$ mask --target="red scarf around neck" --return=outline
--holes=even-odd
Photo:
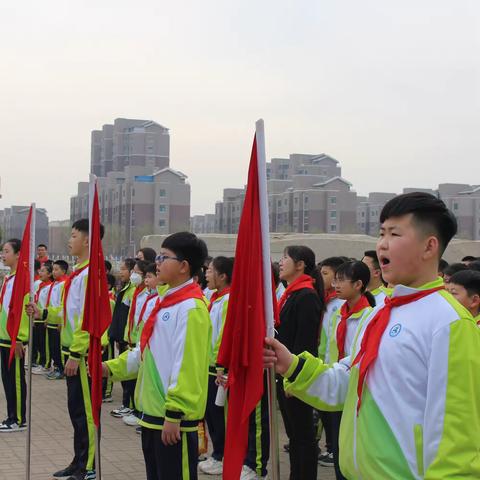
[[[132,302],[130,306],[128,321],[128,340],[130,344],[132,343],[131,338],[131,334],[133,330],[134,326],[134,321],[135,313],[136,309],[137,299],[140,293],[142,293],[145,289],[146,288],[144,284],[141,284],[135,288],[132,299]]]
[[[4,278],[4,280],[1,291],[0,296],[0,305],[3,305],[4,298],[6,291],[7,286],[10,281],[15,278],[15,273],[13,273],[8,276]]]
[[[313,279],[310,275],[303,274],[289,284],[279,300],[278,307],[279,313],[282,310],[289,296],[293,293],[299,290],[306,288],[314,290],[314,284]]]
[[[65,281],[65,284],[63,294],[63,308],[64,322],[64,326],[66,325],[67,317],[67,301],[72,282],[75,278],[89,266],[89,262],[87,264],[71,273],[67,278]]]
[[[66,281],[68,279],[68,275],[63,275],[60,277],[51,284],[48,294],[46,302],[45,308],[48,308],[50,304],[52,292],[53,292],[53,287],[61,283]]]
[[[342,305],[340,311],[340,321],[337,328],[336,337],[338,352],[338,361],[345,357],[345,343],[347,331],[347,321],[349,317],[364,310],[365,309],[370,307],[368,300],[363,294],[351,310],[349,310],[347,301]]]
[[[49,286],[53,285],[53,283],[52,281],[48,281],[46,282],[42,281],[39,286],[34,298],[35,303],[38,303],[41,291],[45,288]]]
[[[143,320],[146,309],[149,302],[156,297],[158,297],[158,292],[154,292],[156,293],[149,294],[146,299],[146,300],[143,305],[139,316],[139,320],[138,323],[140,324]]]
[[[333,289],[330,289],[326,292],[325,293],[324,302],[325,300],[325,305],[329,305],[327,304],[332,300],[337,298],[337,295],[335,289],[331,288]]]
[[[153,333],[157,319],[157,315],[161,309],[169,307],[188,299],[199,299],[203,300],[204,296],[200,287],[195,283],[190,283],[175,292],[162,298],[164,299],[158,299],[155,306],[145,323],[141,335],[140,344],[142,355],[145,348],[148,344]]]
[[[357,411],[357,415],[361,405],[363,387],[368,371],[373,365],[378,355],[379,346],[384,332],[388,325],[392,309],[398,307],[414,302],[444,288],[444,286],[440,286],[432,289],[418,291],[409,295],[393,297],[386,297],[384,306],[379,310],[369,323],[362,338],[361,347],[352,365],[359,364],[359,377],[357,387],[358,400]]]
[[[208,311],[210,312],[212,308],[215,301],[221,298],[230,293],[230,287],[225,287],[222,291],[218,292],[219,291],[215,291],[212,295],[210,299],[210,302],[208,307]]]

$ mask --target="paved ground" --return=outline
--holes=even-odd
[[[53,472],[68,465],[72,458],[72,430],[66,407],[66,389],[64,381],[49,381],[40,376],[33,376],[32,426],[32,480],[50,480]],[[115,384],[114,393],[114,403],[105,405],[102,417],[102,456],[103,480],[142,480],[146,479],[140,440],[133,427],[126,426],[121,420],[111,417],[108,413],[111,408],[119,405],[121,388]],[[25,480],[25,450],[26,432],[0,435],[0,480]],[[333,469],[319,466],[318,480],[334,480]],[[281,479],[288,479],[288,460],[285,453],[281,453]],[[0,415],[5,416],[6,407],[3,389],[0,389]],[[221,477],[205,476],[201,475],[202,480]],[[285,443],[282,432],[281,444]]]

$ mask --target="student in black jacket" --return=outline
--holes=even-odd
[[[288,283],[287,288],[279,301],[280,321],[277,338],[293,353],[301,353],[307,351],[316,356],[318,352],[318,337],[324,306],[324,300],[323,283],[316,267],[315,254],[311,249],[305,246],[290,246],[285,249],[283,257],[280,262],[280,278]],[[283,386],[283,381],[279,379],[277,383],[277,391],[279,404],[286,431],[290,444],[289,452],[290,456],[290,480],[317,480],[317,458],[318,454],[312,407],[294,397],[286,398]]]

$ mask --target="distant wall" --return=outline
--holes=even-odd
[[[286,246],[297,244],[309,246],[316,253],[317,261],[331,256],[342,255],[350,257],[361,258],[364,251],[375,248],[376,238],[364,235],[340,235],[318,234],[271,234],[271,252],[273,260],[279,260]],[[235,252],[236,235],[222,234],[202,234],[198,236],[207,243],[210,256],[214,257],[220,255],[233,256]],[[455,240],[450,243],[444,257],[449,263],[458,262],[463,256],[470,255],[480,257],[480,241]],[[158,251],[166,235],[152,235],[143,237],[141,243],[142,247],[151,247]]]

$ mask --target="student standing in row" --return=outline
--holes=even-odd
[[[198,445],[197,423],[204,417],[207,398],[209,357],[212,327],[202,291],[192,278],[204,262],[207,252],[206,244],[192,233],[180,232],[165,238],[157,261],[159,282],[170,285],[168,291],[160,298],[143,328],[139,345],[135,349],[127,351],[118,358],[104,363],[104,375],[111,375],[113,380],[137,379],[144,386],[139,393],[142,415],[139,422],[142,427],[142,445],[148,480],[167,480],[197,479]]]
[[[480,478],[480,375],[480,333],[470,313],[445,290],[442,279],[438,277],[439,260],[457,229],[456,219],[440,199],[426,193],[414,192],[398,196],[386,203],[380,217],[381,226],[377,249],[384,279],[395,286],[391,298],[387,299],[384,307],[373,311],[359,343],[358,351],[337,363],[328,366],[307,352],[297,357],[276,340],[266,339],[266,344],[274,350],[264,350],[265,368],[276,364],[276,370],[286,378],[285,391],[319,408],[331,408],[344,403],[340,435],[340,465],[342,473],[350,480],[381,478],[415,479]]]
[[[374,297],[376,306],[383,305],[388,292],[384,284],[381,271],[380,265],[376,251],[370,250],[365,252],[363,257],[362,262],[366,264],[370,271],[370,282],[367,289]]]
[[[7,417],[0,425],[0,433],[7,433],[26,430],[26,389],[24,355],[24,345],[28,343],[29,327],[29,318],[25,311],[22,315],[15,350],[15,357],[9,366],[11,339],[7,327],[9,309],[12,298],[12,292],[15,279],[21,244],[20,239],[11,239],[4,243],[2,251],[2,258],[4,265],[10,268],[10,273],[5,278],[0,293],[0,358],[2,379],[7,405]],[[28,297],[24,303],[27,304]]]
[[[303,246],[291,246],[286,248],[280,263],[280,279],[286,281],[288,285],[279,302],[280,322],[277,339],[292,351],[299,353],[307,351],[316,356],[318,351],[318,339],[320,324],[324,307],[324,298],[323,283],[316,267],[314,252],[310,248]],[[287,435],[289,439],[290,473],[290,480],[317,480],[317,451],[316,432],[314,428],[313,411],[311,406],[296,398],[286,396],[284,391],[283,384],[280,380],[277,385],[278,400]]]
[[[480,326],[480,272],[469,270],[461,271],[455,274],[451,277],[448,289],[453,296],[470,312],[476,323]]]

